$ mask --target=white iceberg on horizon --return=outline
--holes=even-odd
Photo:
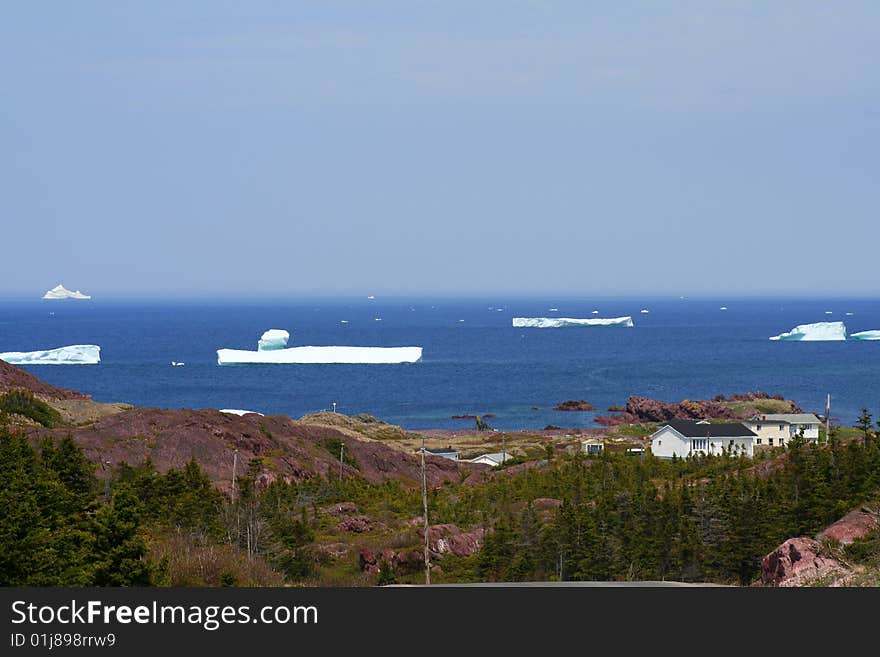
[[[842,341],[846,340],[846,328],[843,322],[838,321],[836,322],[821,322],[796,326],[790,331],[769,338],[770,340],[779,341]]]
[[[518,328],[557,328],[580,327],[586,326],[599,327],[611,326],[620,327],[632,327],[634,326],[631,316],[611,318],[536,318],[516,317],[512,319],[512,326]]]
[[[61,283],[55,287],[49,290],[43,295],[42,299],[91,299],[91,295],[85,295],[78,290],[74,291],[67,290]]]
[[[246,414],[253,414],[263,416],[263,414],[254,411],[241,409],[218,409],[220,413],[234,414],[232,415],[242,416]]]
[[[10,352],[0,353],[0,359],[14,365],[62,365],[71,364],[75,365],[88,364],[98,364],[100,360],[100,346],[94,345],[73,345],[53,349],[24,352]]]
[[[263,351],[276,350],[286,348],[290,336],[288,331],[280,329],[269,329],[263,333],[258,343],[258,350]]]
[[[880,340],[880,330],[867,330],[851,334],[849,338],[853,340]]]

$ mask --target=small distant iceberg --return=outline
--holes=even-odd
[[[264,333],[260,339],[257,351],[230,349],[217,349],[218,365],[255,364],[397,364],[418,362],[422,357],[422,347],[405,346],[401,347],[315,346],[286,347],[290,334],[277,328]],[[283,346],[277,346],[283,341]],[[262,347],[269,344],[269,348]]]
[[[516,317],[512,319],[512,326],[516,328],[557,328],[580,327],[632,327],[634,326],[631,316],[626,317],[608,318],[534,318]]]
[[[242,416],[248,414],[253,414],[263,416],[263,414],[254,411],[241,409],[218,409],[220,413],[234,414],[232,415]]]
[[[185,364],[184,362],[171,361],[171,366],[177,367],[182,366],[186,365]]]
[[[824,314],[828,315],[833,314],[833,311],[829,310],[828,310],[824,312],[826,313]]]
[[[67,290],[61,283],[55,287],[49,290],[43,295],[42,299],[75,299],[86,300],[91,299],[91,295],[86,295],[78,290],[73,291]]]
[[[722,311],[726,311],[729,309],[725,306],[723,306],[718,310]]]
[[[599,314],[599,310],[594,310],[590,313],[595,315],[598,314]]]
[[[639,312],[642,314],[648,314],[650,311],[647,309],[643,309]]]
[[[790,331],[769,338],[770,340],[779,341],[843,341],[847,339],[846,334],[846,328],[843,322],[839,321],[835,322],[821,322],[796,326]]]
[[[0,359],[14,365],[79,365],[98,364],[100,360],[100,347],[96,345],[72,345],[53,349],[27,352],[10,352],[0,353]]]
[[[880,340],[880,330],[867,330],[851,334],[849,338],[853,340]]]
[[[548,311],[551,312],[558,312],[558,308],[549,308]]]

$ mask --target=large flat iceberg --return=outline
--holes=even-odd
[[[516,317],[512,319],[512,326],[518,328],[556,328],[579,327],[587,326],[592,327],[632,327],[634,326],[631,316],[611,318],[546,318],[540,317],[536,318]]]
[[[263,414],[254,411],[242,409],[219,409],[219,412],[223,413],[236,415],[241,416],[248,414],[253,414],[263,416]]]
[[[880,330],[867,330],[860,332],[854,333],[849,336],[850,339],[855,340],[880,340]]]
[[[8,363],[18,365],[55,365],[78,364],[98,364],[100,360],[100,347],[96,345],[72,345],[48,350],[25,352],[10,352],[0,353],[0,359]]]
[[[836,322],[821,322],[796,326],[790,331],[769,338],[770,340],[785,341],[842,341],[846,340],[846,328],[843,322],[838,321]]]
[[[59,285],[47,291],[42,298],[45,299],[91,299],[91,295],[85,295],[78,290],[74,291],[67,290],[61,283]]]
[[[313,346],[287,347],[289,332],[279,329],[270,329],[261,336],[257,350],[217,349],[218,365],[247,364],[390,364],[413,363],[422,359],[422,347],[367,347],[345,346]]]
[[[422,347],[365,347],[343,346],[303,346],[281,349],[257,351],[226,349],[217,349],[218,365],[245,364],[388,364],[411,363],[419,361],[422,356]]]

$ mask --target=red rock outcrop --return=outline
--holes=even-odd
[[[387,549],[378,552],[362,547],[359,552],[359,566],[361,571],[370,574],[378,574],[384,566],[395,572],[413,572],[423,567],[424,563],[424,558],[421,552],[414,550],[398,551]]]
[[[88,395],[75,391],[52,386],[26,371],[4,361],[0,360],[0,392],[16,389],[20,389],[28,391],[38,398],[47,399],[67,399],[84,400],[92,398]]]
[[[193,457],[218,488],[228,491],[231,480],[234,450],[238,450],[238,475],[243,475],[255,466],[257,479],[266,486],[272,480],[303,481],[317,476],[336,477],[339,471],[338,457],[322,445],[341,442],[345,444],[345,452],[358,466],[343,465],[343,477],[360,477],[374,484],[394,478],[410,486],[418,486],[420,481],[419,458],[394,449],[378,441],[360,440],[335,427],[297,422],[286,416],[231,415],[212,410],[167,410],[152,408],[136,408],[129,411],[101,418],[88,427],[45,429],[34,427],[27,429],[34,440],[44,435],[59,437],[70,434],[89,459],[96,463],[127,463],[137,465],[150,458],[159,472],[182,467]],[[481,469],[468,464],[429,455],[425,458],[427,484],[433,489],[448,482],[458,482],[462,472]]]
[[[843,564],[832,557],[821,554],[820,544],[814,539],[803,537],[789,539],[772,552],[764,557],[761,564],[761,581],[764,585],[788,587],[807,586],[819,583],[832,583],[841,581],[850,573]]]
[[[480,528],[467,532],[452,524],[429,525],[428,532],[428,548],[432,557],[438,558],[445,554],[452,554],[459,557],[470,556],[482,548],[486,530]],[[419,530],[419,536],[424,540],[424,528]]]
[[[645,422],[663,422],[675,419],[699,419],[708,418],[731,419],[743,419],[751,415],[750,411],[737,412],[723,404],[733,401],[754,401],[766,399],[783,400],[780,395],[772,396],[761,391],[742,394],[737,394],[726,398],[721,394],[710,400],[684,400],[680,402],[666,402],[638,396],[631,396],[628,400],[625,408],[619,415],[595,417],[595,421],[605,426],[614,426],[622,424],[635,424]],[[791,413],[798,413],[803,411],[793,402],[788,400]]]
[[[845,545],[851,543],[855,540],[866,536],[872,532],[880,529],[880,512],[864,507],[851,512],[825,529],[819,534],[820,538],[828,538]]]
[[[353,533],[361,533],[373,531],[388,531],[388,526],[381,522],[366,516],[360,515],[347,518],[336,525],[337,530]]]

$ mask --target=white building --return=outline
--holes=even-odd
[[[436,449],[425,449],[424,451],[426,455],[431,455],[445,458],[456,461],[460,460],[460,453],[456,450],[451,447]],[[421,453],[423,449],[419,448],[416,453]]]
[[[497,453],[488,453],[472,459],[467,460],[468,462],[486,464],[494,467],[499,465],[512,458],[510,454],[506,452],[499,452]]]
[[[786,444],[803,430],[804,437],[809,441],[814,442],[818,441],[820,420],[813,414],[762,414],[745,421],[744,424],[757,435],[756,446],[781,446]]]
[[[719,455],[726,452],[736,455],[741,454],[751,457],[754,453],[754,440],[758,437],[755,433],[741,423],[731,423],[715,424],[702,420],[670,420],[651,435],[651,450],[654,455],[662,458],[683,457],[700,454],[706,455],[711,454]]]
[[[589,455],[598,455],[604,450],[604,441],[600,439],[592,438],[581,441],[582,448],[582,452]]]

